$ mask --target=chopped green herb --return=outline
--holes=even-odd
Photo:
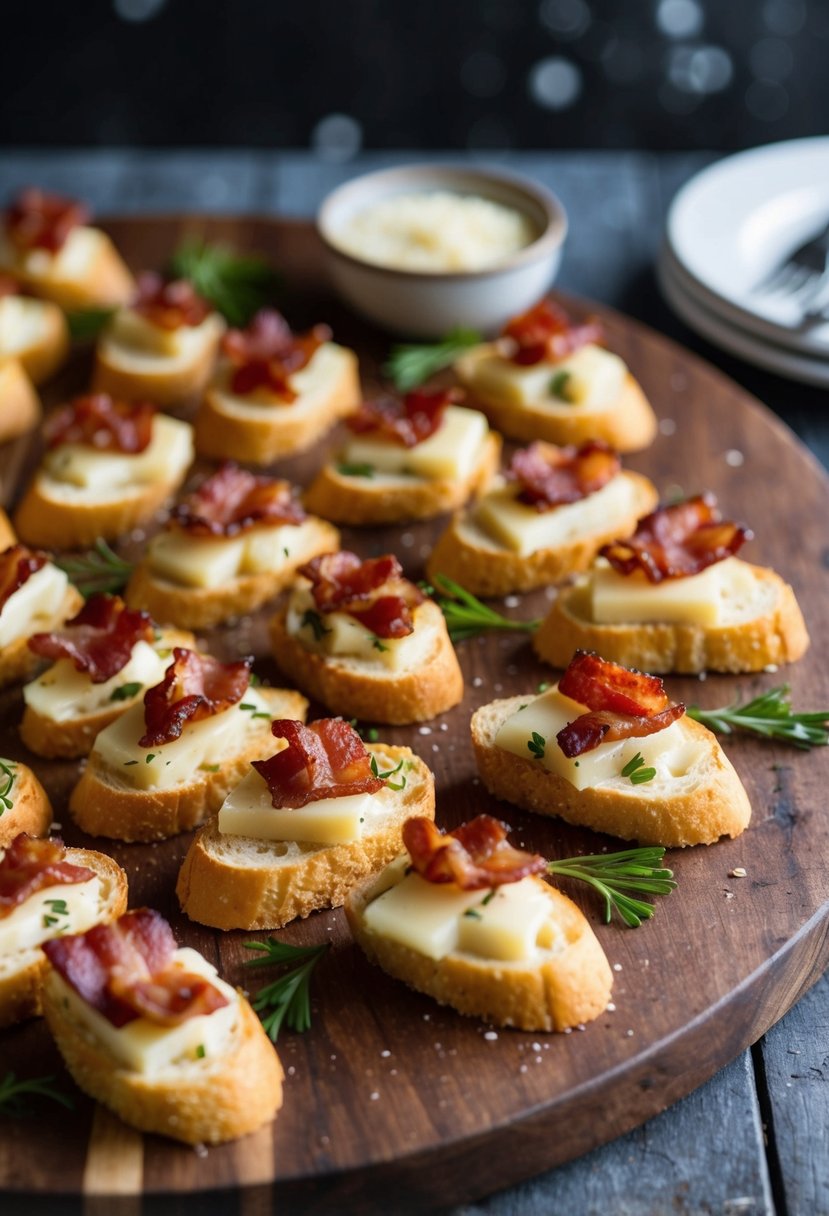
[[[289,548],[286,546],[282,549],[283,555],[286,559],[289,558],[290,554]]]
[[[537,685],[537,692],[540,694],[546,691],[550,688],[549,682],[543,681]]]
[[[14,762],[10,761],[0,760],[0,779],[5,778],[0,793],[0,816],[7,810],[13,809],[13,801],[10,795],[13,786],[16,779],[16,773],[14,770]]]
[[[59,918],[48,914],[44,914],[43,919],[43,928],[49,928],[58,923]]]
[[[114,689],[110,696],[110,700],[118,702],[130,699],[138,694],[144,686],[139,682],[129,682]]]
[[[527,743],[528,749],[535,759],[539,760],[543,758],[545,754],[546,743],[546,739],[536,731],[533,730],[531,739]]]
[[[373,465],[366,463],[341,463],[336,466],[338,474],[343,476],[360,477],[370,479],[374,477],[375,470]]]
[[[301,627],[308,627],[312,630],[315,641],[320,642],[326,634],[332,631],[323,624],[321,615],[316,611],[312,609],[307,609],[303,614],[301,622]]]
[[[482,906],[487,906],[496,895],[496,889],[492,888],[482,900]]]
[[[219,764],[210,764],[202,763],[199,767],[200,771],[211,772],[217,772],[221,769]]]
[[[196,1048],[196,1058],[203,1059],[206,1055],[206,1050],[204,1044],[199,1044]]]
[[[45,905],[51,908],[52,912],[56,915],[68,915],[69,913],[67,903],[65,899],[54,899],[50,900],[46,900]]]
[[[622,769],[621,776],[628,778],[634,784],[642,784],[651,781],[656,775],[656,769],[652,767],[644,767],[645,761],[641,754],[637,753]]]
[[[451,365],[462,352],[472,346],[478,345],[484,340],[478,331],[463,327],[456,327],[437,344],[398,344],[393,347],[389,358],[382,370],[400,392],[407,392],[415,388],[437,372]]]
[[[387,652],[390,648],[389,646],[383,643],[379,637],[372,635],[372,647],[380,652]]]
[[[155,759],[156,753],[149,752],[145,757],[145,763],[148,764],[152,762]]]
[[[549,386],[549,390],[551,394],[559,399],[567,402],[571,402],[568,385],[572,377],[570,372],[566,371],[560,371],[552,377]]]
[[[480,912],[476,908],[472,907],[465,911],[463,915],[468,918],[476,919],[480,920],[483,919]]]
[[[270,719],[271,715],[269,712],[259,710],[257,706],[253,703],[240,703],[239,710],[251,712],[252,719]]]
[[[303,960],[301,964],[258,992],[253,1001],[253,1008],[258,1012],[269,1011],[263,1018],[263,1028],[275,1043],[283,1022],[291,1029],[298,1032],[306,1031],[311,1025],[310,1000],[310,980],[312,972],[318,961],[331,945],[329,941],[320,946],[296,947],[269,937],[266,943],[256,942],[243,943],[246,949],[263,952],[266,957],[250,960],[246,966],[263,966],[276,965]]]
[[[368,729],[366,733],[366,737],[368,741],[372,742],[376,742],[379,738],[379,731],[374,727]]]
[[[134,759],[124,762],[125,767],[126,766],[136,765],[139,763],[137,759]]]
[[[370,759],[370,765],[371,771],[374,777],[385,782],[391,790],[398,791],[406,787],[407,779],[404,774],[399,783],[392,782],[390,778],[399,772],[404,764],[402,758],[394,768],[385,772],[380,772],[376,758],[373,754]]]

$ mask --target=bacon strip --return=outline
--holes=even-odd
[[[46,565],[49,559],[45,553],[32,550],[21,544],[15,544],[5,549],[0,555],[0,612],[12,595],[34,574]]]
[[[410,449],[431,436],[441,427],[446,407],[463,399],[464,395],[460,389],[448,389],[428,392],[421,390],[408,393],[402,400],[387,398],[364,402],[357,413],[347,419],[348,429],[357,434],[368,433]]]
[[[192,284],[187,279],[167,280],[156,272],[146,271],[137,276],[137,296],[131,307],[151,324],[168,331],[174,331],[182,327],[197,327],[213,312],[213,305],[198,294]]]
[[[609,445],[600,440],[587,442],[578,448],[574,446],[557,447],[540,441],[514,453],[506,476],[520,484],[518,500],[534,507],[540,512],[546,512],[558,506],[580,500],[604,487],[619,473],[622,464],[618,455]]]
[[[510,338],[516,344],[511,360],[518,365],[533,365],[543,361],[554,362],[561,361],[584,346],[601,341],[603,334],[600,324],[593,320],[580,324],[573,324],[564,309],[545,298],[528,311],[510,320],[502,332],[504,337]]]
[[[73,228],[87,223],[91,213],[85,204],[34,188],[22,190],[6,212],[6,231],[14,244],[21,252],[39,248],[54,254],[61,250]]]
[[[692,576],[736,553],[754,535],[748,527],[729,521],[722,521],[713,495],[707,494],[694,497],[674,505],[660,508],[640,520],[632,537],[607,543],[599,551],[620,574],[628,575],[641,570],[650,582],[656,584],[666,579]]]
[[[203,655],[177,646],[173,651],[173,661],[166,670],[163,680],[144,694],[146,732],[137,743],[142,748],[159,746],[179,738],[186,723],[200,721],[223,711],[240,700],[249,684],[252,659],[247,658],[235,663],[223,663],[208,655]]]
[[[28,639],[28,646],[34,653],[54,661],[65,658],[71,660],[77,670],[88,674],[93,684],[100,684],[110,679],[125,667],[131,657],[133,649],[139,641],[153,642],[155,633],[152,619],[147,612],[129,609],[119,596],[99,594],[90,598],[78,614],[57,631],[36,633]]]
[[[264,476],[255,475],[231,462],[226,462],[173,510],[172,519],[176,526],[194,536],[233,536],[249,530],[258,524],[279,524],[298,525],[308,517],[299,503],[294,497],[289,483]]]
[[[653,734],[666,728],[685,713],[685,705],[675,702],[659,713],[649,716],[632,716],[616,714],[606,710],[584,714],[560,730],[555,738],[565,757],[572,758],[591,750],[603,743]]]
[[[298,569],[298,573],[311,581],[313,598],[317,608],[321,613],[340,612],[351,615],[379,638],[399,638],[411,634],[415,628],[411,611],[425,600],[417,587],[402,576],[402,568],[395,556],[389,555],[363,561],[354,552],[344,551],[318,556]]]
[[[519,881],[526,876],[544,871],[547,863],[543,857],[514,848],[507,841],[507,825],[488,815],[479,816],[447,834],[442,833],[432,821],[424,816],[407,819],[402,830],[403,842],[410,854],[412,865],[421,877],[432,883],[453,883],[465,890],[489,888]]]
[[[104,392],[77,397],[54,412],[44,424],[44,434],[49,447],[72,443],[82,444],[99,450],[133,455],[145,451],[151,441],[156,407],[148,402],[128,402],[116,400]]]
[[[307,365],[320,346],[331,340],[332,334],[328,325],[318,324],[304,334],[294,334],[282,315],[274,309],[263,309],[258,312],[245,330],[229,329],[222,339],[222,350],[233,365],[231,388],[234,393],[246,395],[261,387],[287,405],[296,399],[297,394],[290,385],[290,377]]]
[[[128,912],[112,924],[95,926],[83,934],[58,937],[42,947],[51,964],[80,997],[100,1013],[117,1029],[141,1017],[161,1026],[176,1026],[196,1016],[207,1015],[228,1004],[227,998],[205,977],[172,965],[176,943],[169,925],[157,911],[141,907]]]
[[[0,921],[35,893],[48,887],[85,883],[95,876],[91,869],[65,861],[66,851],[61,839],[38,839],[31,837],[24,832],[16,836],[8,846],[0,862]]]
[[[370,762],[371,758],[357,732],[341,718],[329,718],[316,721],[307,726],[295,720],[275,720],[271,727],[274,737],[287,739],[288,746],[265,761],[253,761],[252,765],[265,780],[271,793],[273,807],[302,807],[311,802],[363,793],[374,793],[383,788],[384,782],[373,775]]]

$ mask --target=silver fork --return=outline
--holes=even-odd
[[[829,280],[829,222],[823,229],[788,255],[774,270],[755,287],[754,291],[770,294],[779,294],[795,298],[807,312],[813,301],[817,300]]]

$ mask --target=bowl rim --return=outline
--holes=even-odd
[[[497,277],[561,250],[568,232],[568,220],[565,208],[555,193],[532,178],[511,170],[459,162],[421,162],[392,166],[363,173],[344,182],[325,197],[317,210],[316,223],[317,231],[329,253],[351,265],[387,276],[401,276],[418,282],[467,281]],[[332,214],[351,196],[362,193],[374,183],[393,187],[396,182],[411,179],[415,191],[419,180],[449,189],[448,179],[460,176],[483,183],[494,182],[514,189],[540,207],[545,217],[544,227],[534,240],[505,259],[481,269],[447,271],[417,270],[390,266],[360,258],[337,245],[331,234]],[[386,196],[391,190],[381,190],[374,200],[368,198],[367,203]]]

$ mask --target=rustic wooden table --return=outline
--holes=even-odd
[[[475,1204],[453,1209],[452,1216],[530,1216],[567,1211],[575,1216],[656,1216],[660,1213],[801,1216],[829,1213],[829,980],[825,975],[798,1005],[759,1042],[692,1095],[637,1130],[575,1162]],[[558,193],[573,220],[558,285],[565,290],[604,301],[668,334],[715,363],[779,413],[824,464],[829,466],[829,421],[826,392],[790,384],[723,354],[694,335],[674,317],[658,293],[652,271],[666,207],[681,183],[713,158],[705,153],[660,155],[616,152],[502,155],[484,158],[539,178]],[[0,157],[0,198],[31,181],[88,199],[99,214],[184,211],[310,215],[329,189],[359,172],[419,155],[363,155],[344,164],[325,162],[304,153],[87,151],[68,153],[13,151]],[[200,1198],[136,1202],[136,1212],[265,1216],[255,1197],[241,1194],[233,1200]],[[76,1210],[52,1198],[45,1207],[27,1200],[27,1214]],[[8,1196],[1,1205],[3,1213],[15,1211]]]

